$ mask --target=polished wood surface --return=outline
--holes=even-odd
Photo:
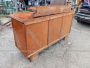
[[[61,35],[62,38],[66,36],[70,33],[72,23],[73,15],[72,13],[65,13],[63,16],[63,22],[62,26]]]
[[[36,51],[40,50],[42,48],[47,46],[47,41],[48,37],[47,39],[48,33],[48,21],[43,21],[45,22],[40,22],[36,24],[28,25],[26,28],[26,32],[27,36],[26,34],[27,38],[27,45],[28,55],[31,54],[32,54]]]
[[[22,54],[23,52],[26,57],[27,55],[27,47],[26,38],[26,34],[25,25],[24,25],[20,22],[14,19],[12,19],[12,23],[14,35],[16,44],[16,46],[21,50]]]
[[[12,23],[14,34],[16,45],[27,58],[35,58],[32,56],[36,56],[36,54],[37,54],[46,48],[50,46],[60,40],[68,36],[71,30],[72,21],[74,12],[70,10],[69,12],[64,12],[57,14],[45,16],[39,17],[36,18],[32,17],[31,18],[24,21],[22,20],[24,19],[19,19],[17,15],[17,17],[11,16],[12,18]]]
[[[16,13],[12,15],[10,15],[11,17],[12,18],[17,20],[21,22],[22,23],[23,23],[29,20],[30,19],[34,18],[33,17],[34,12],[19,12],[17,13]]]
[[[50,16],[49,27],[49,33],[48,40],[49,38],[48,43],[50,45],[54,44],[54,41],[58,40],[59,38],[60,40],[61,32],[60,34],[61,30],[61,26],[63,21],[62,22],[63,18],[62,20],[63,16],[64,15],[59,14],[57,15],[52,15]]]

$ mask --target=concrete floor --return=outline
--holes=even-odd
[[[2,25],[10,21],[11,19],[12,18],[4,17],[0,17],[0,22],[1,20],[0,24]]]
[[[67,43],[69,44],[65,44],[65,42],[63,41],[61,41],[52,46],[45,50],[40,54],[38,59],[33,62],[29,62],[21,53],[16,47],[14,43],[13,32],[12,33],[12,28],[7,27],[1,31],[0,32],[0,68],[90,68],[90,25],[82,24],[78,23],[77,24],[75,20],[74,19],[72,29],[69,39],[67,40],[73,44]]]

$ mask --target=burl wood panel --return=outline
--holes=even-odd
[[[63,21],[61,20],[63,20],[63,16],[60,14],[56,15],[54,15],[50,16],[49,27],[49,33],[48,40],[48,44],[51,45],[55,43],[60,40],[61,34],[60,35],[61,30],[61,26]]]
[[[23,24],[18,21],[14,19],[12,19],[12,23],[14,35],[15,40],[16,44],[16,46],[20,49],[22,53],[24,53],[25,56],[27,56],[27,52],[26,41],[26,32],[24,24]]]
[[[27,25],[26,30],[27,41],[27,45],[28,55],[30,56],[35,53],[41,50],[42,49],[46,48],[47,47],[47,43],[48,31],[48,21],[46,21],[42,22],[44,21],[37,23],[29,25]]]
[[[73,15],[72,13],[65,13],[63,16],[63,22],[61,32],[61,37],[64,38],[64,37],[69,35],[71,28],[72,23]]]

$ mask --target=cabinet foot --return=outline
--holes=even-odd
[[[33,55],[29,58],[30,62],[31,62],[37,59],[38,58],[38,54],[35,54]]]
[[[68,40],[68,36],[64,37],[64,40],[67,41]]]

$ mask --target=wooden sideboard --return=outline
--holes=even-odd
[[[37,56],[40,51],[41,53],[41,51],[55,43],[56,43],[60,40],[67,37],[70,33],[71,29],[72,21],[74,13],[72,10],[69,12],[65,12],[51,15],[36,17],[34,18],[32,14],[31,13],[32,17],[29,18],[31,19],[24,19],[26,20],[19,18],[17,15],[17,17],[14,15],[10,16],[12,17],[12,23],[14,35],[15,40],[16,44],[16,45],[24,55],[26,57],[31,59],[32,60]]]

